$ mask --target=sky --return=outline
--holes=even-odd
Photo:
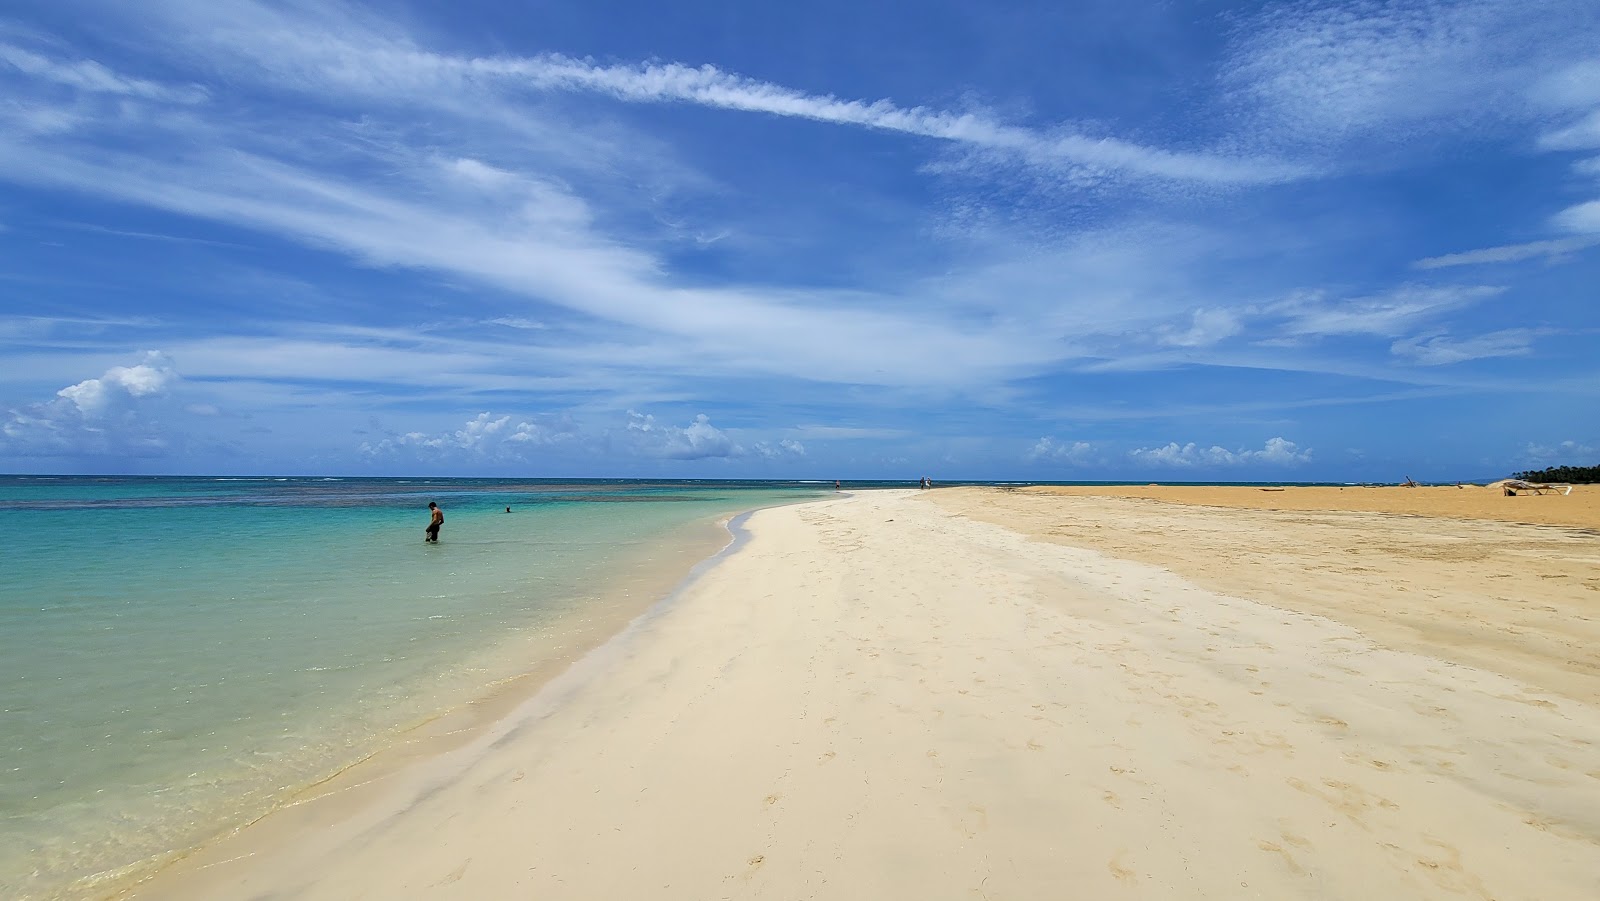
[[[1546,465],[1600,463],[1600,7],[1590,0],[1233,3],[1126,0],[790,4],[458,0],[452,4],[281,0],[20,0],[0,9],[0,472],[1205,481],[1381,481],[1492,478]]]

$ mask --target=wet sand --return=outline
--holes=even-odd
[[[753,514],[748,543],[468,744],[409,766],[360,803],[274,831],[271,818],[141,886],[136,898],[1058,898],[1594,898],[1600,886],[1600,714],[1595,687],[1600,554],[1595,537],[1577,528],[1341,510],[1265,510],[983,489],[873,492]]]

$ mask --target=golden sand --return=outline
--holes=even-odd
[[[1283,511],[1339,511],[1383,513],[1570,526],[1600,530],[1600,486],[1576,486],[1570,495],[1555,494],[1507,496],[1499,487],[1470,485],[1405,488],[1394,486],[1372,487],[1286,487],[1279,489],[1232,486],[1151,486],[1041,486],[1015,489],[1026,493],[1074,497],[1119,497],[1148,499],[1180,504]]]
[[[1572,495],[1508,497],[1485,488],[1288,488],[1280,492],[1241,487],[1156,486],[1152,487],[1040,487],[1017,490],[947,489],[929,495],[948,510],[1024,532],[1035,538],[1159,566],[1216,591],[1335,619],[1388,646],[1492,670],[1576,699],[1600,700],[1600,532],[1600,491],[1576,489]]]

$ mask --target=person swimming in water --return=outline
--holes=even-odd
[[[430,502],[428,506],[431,512],[430,522],[425,531],[425,542],[437,543],[440,529],[444,520],[442,511],[435,502]]]

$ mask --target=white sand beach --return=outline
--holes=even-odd
[[[1079,898],[1596,899],[1600,883],[1600,543],[1575,525],[1535,525],[1431,516],[1183,506],[1151,500],[960,489],[870,492],[754,513],[747,540],[680,593],[469,743],[275,814],[172,865],[122,898],[983,899]]]

